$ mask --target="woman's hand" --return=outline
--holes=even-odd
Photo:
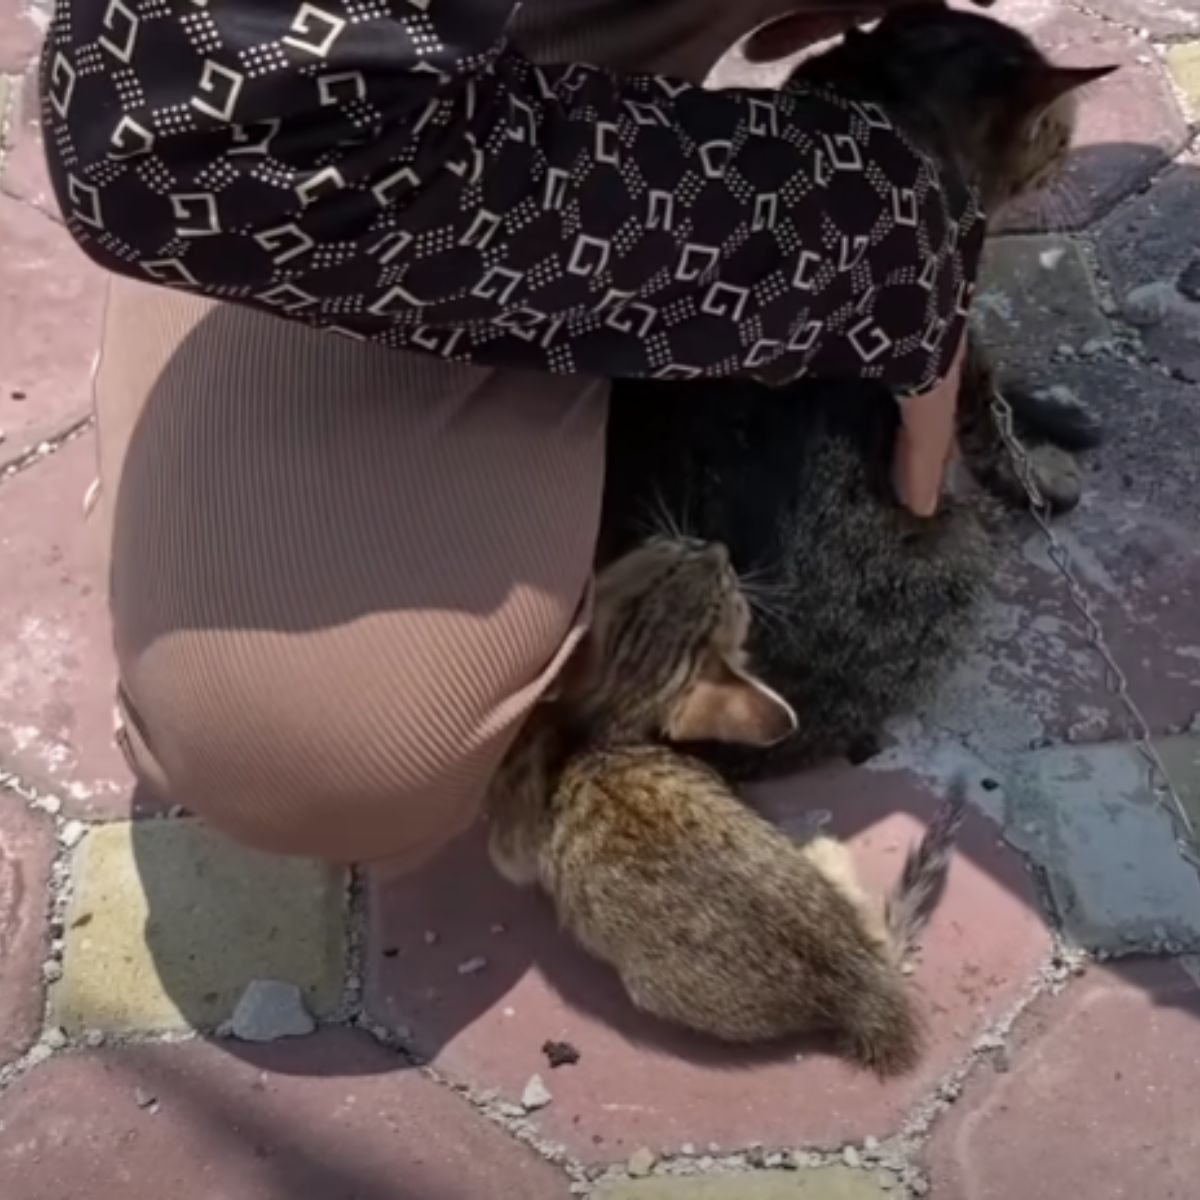
[[[917,516],[928,517],[936,512],[945,470],[955,451],[956,412],[966,347],[965,332],[948,373],[938,385],[929,391],[901,401],[902,424],[897,438],[893,466],[893,481],[901,503]]]

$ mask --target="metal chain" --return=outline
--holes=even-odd
[[[1028,501],[1030,514],[1045,538],[1048,556],[1062,577],[1070,602],[1083,621],[1088,643],[1103,665],[1105,687],[1122,707],[1132,728],[1132,743],[1147,764],[1148,780],[1156,803],[1169,816],[1178,853],[1199,872],[1200,862],[1193,824],[1155,744],[1147,721],[1129,692],[1127,679],[1109,647],[1088,595],[1074,575],[1068,549],[1057,537],[1049,521],[1050,507],[1038,486],[1031,458],[1015,433],[1012,408],[1000,390],[993,385],[990,397],[990,412]]]

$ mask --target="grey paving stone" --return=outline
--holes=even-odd
[[[1067,934],[1084,946],[1117,954],[1160,949],[1170,942],[1189,948],[1200,946],[1200,875],[1178,852],[1170,821],[1154,801],[1144,763],[1133,747],[1121,743],[1090,746],[1058,746],[1035,752],[1016,768],[1007,786],[1007,839],[1041,863]],[[1200,783],[1200,741],[1164,739],[1177,767],[1186,767],[1186,785],[1193,797]]]
[[[1127,316],[1140,326],[1140,335],[1147,351],[1187,381],[1200,382],[1200,304],[1193,283],[1200,266],[1200,167],[1183,163],[1165,174],[1148,192],[1120,208],[1098,231],[1097,240],[1100,261]],[[1160,315],[1146,323],[1135,311],[1138,289],[1161,284],[1165,299]]]
[[[987,245],[974,305],[975,318],[987,346],[999,359],[1016,363],[1048,361],[1058,346],[1080,347],[1094,339],[1107,339],[1110,331],[1084,257],[1074,239],[1060,235],[1021,235],[992,238]]]

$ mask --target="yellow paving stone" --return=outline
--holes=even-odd
[[[321,1015],[335,1008],[340,997],[345,956],[346,892],[343,873],[305,860],[268,856],[235,845],[194,820],[156,820],[100,826],[88,833],[76,852],[73,867],[74,889],[67,916],[62,977],[51,993],[51,1021],[70,1032],[96,1029],[111,1032],[210,1027],[228,1018],[246,985],[253,979],[278,979],[299,985],[312,1014]]]
[[[692,1177],[670,1177],[625,1181],[603,1188],[597,1193],[596,1200],[880,1200],[893,1194],[880,1188],[869,1173],[835,1166],[790,1172],[769,1172],[739,1175]]]

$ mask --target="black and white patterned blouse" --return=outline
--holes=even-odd
[[[268,310],[357,337],[460,361],[573,373],[679,378],[750,373],[778,381],[805,373],[879,378],[904,393],[929,386],[944,372],[963,321],[984,230],[975,200],[959,182],[946,178],[875,108],[813,90],[711,92],[665,78],[620,75],[585,64],[534,65],[504,40],[514,0],[59,0],[42,59],[43,113],[52,177],[69,229],[90,256],[112,271]]]

